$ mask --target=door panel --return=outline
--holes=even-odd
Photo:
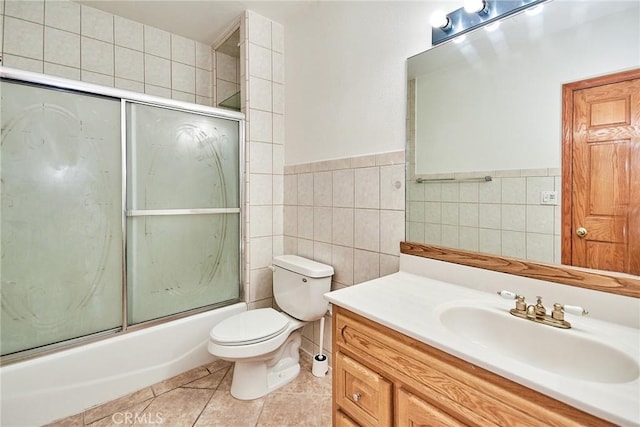
[[[601,83],[591,87],[581,88],[573,91],[572,131],[571,170],[571,209],[564,212],[570,212],[571,229],[570,247],[564,247],[572,255],[563,257],[564,262],[570,261],[571,265],[598,269],[640,274],[640,234],[638,230],[640,210],[639,185],[640,163],[640,78],[631,79],[608,84]],[[577,232],[581,228],[582,236]]]

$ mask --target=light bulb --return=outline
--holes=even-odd
[[[444,30],[450,27],[450,20],[443,11],[439,10],[435,10],[432,14],[430,18],[430,23],[433,28],[439,28]]]
[[[465,0],[464,5],[464,10],[468,13],[480,13],[484,11],[486,7],[486,1],[484,0]]]

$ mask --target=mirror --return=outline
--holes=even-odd
[[[638,67],[640,63],[640,3],[635,1],[587,1],[579,2],[555,0],[543,4],[543,8],[508,17],[493,31],[482,28],[466,35],[466,40],[447,42],[408,59],[407,202],[406,240],[539,262],[560,264],[561,198],[562,84]]]

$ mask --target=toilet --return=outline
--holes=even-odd
[[[254,309],[234,315],[222,321],[212,328],[208,345],[208,351],[215,356],[235,363],[231,389],[231,395],[240,400],[252,400],[263,396],[293,380],[300,373],[299,348],[301,344],[301,329],[305,324],[322,318],[328,309],[328,301],[322,296],[331,289],[331,277],[334,272],[333,267],[295,255],[284,255],[273,258],[273,295],[277,304],[284,312],[279,312],[271,308]]]

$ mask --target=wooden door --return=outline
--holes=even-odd
[[[565,85],[563,96],[563,232],[562,263],[576,266],[636,274],[640,274],[640,69]]]

